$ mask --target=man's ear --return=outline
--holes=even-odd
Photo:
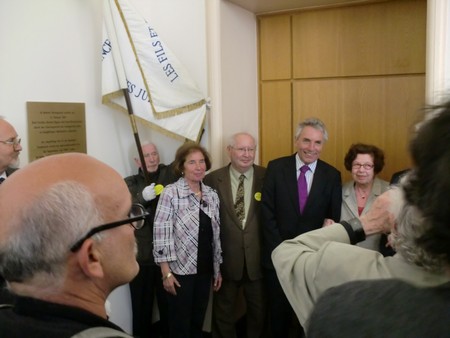
[[[80,265],[80,267],[85,274],[90,277],[103,278],[104,274],[102,262],[101,260],[102,256],[99,251],[96,247],[94,240],[87,238],[76,254]]]
[[[134,158],[135,163],[138,168],[141,168],[141,162],[138,158]]]

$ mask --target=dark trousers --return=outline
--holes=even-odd
[[[133,320],[133,336],[139,338],[145,338],[168,337],[167,300],[162,284],[160,268],[155,265],[140,265],[140,270],[138,274],[130,283],[130,291],[132,304]],[[155,293],[160,315],[160,321],[152,326],[153,306]]]
[[[176,288],[177,295],[173,295],[166,293],[168,298],[169,320],[169,329],[171,338],[199,338],[203,336],[202,329],[209,299],[212,277],[210,274],[197,274],[195,275],[174,275],[182,287]]]
[[[244,273],[243,280],[237,281],[223,279],[221,288],[218,292],[214,293],[213,310],[213,338],[233,338],[237,337],[236,330],[236,323],[235,312],[240,289],[242,287],[246,306],[246,337],[251,338],[257,338],[262,337],[264,329],[265,311],[265,292],[262,278],[251,282],[246,273]]]
[[[283,291],[275,270],[271,269],[264,269],[264,277],[268,299],[268,304],[269,322],[271,333],[273,338],[282,337],[304,337],[303,330],[288,300]]]

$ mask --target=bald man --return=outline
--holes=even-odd
[[[4,119],[5,118],[0,117],[0,184],[6,180],[16,169],[19,164],[19,155],[22,148],[20,144],[21,140],[13,126]],[[8,291],[4,289],[6,283],[0,274],[0,303],[9,302],[12,300]]]
[[[13,173],[18,165],[19,161],[19,155],[22,148],[20,144],[21,140],[13,126],[0,116],[0,182],[3,182],[7,177]]]
[[[0,337],[16,338],[23,337],[67,338],[92,327],[112,331],[113,337],[129,337],[116,325],[108,321],[105,303],[108,296],[115,288],[132,280],[138,272],[136,257],[137,248],[133,231],[142,226],[147,215],[142,206],[132,204],[131,196],[123,179],[115,170],[88,155],[72,153],[45,157],[26,166],[7,179],[0,187],[0,272],[6,280],[10,291],[16,296],[14,305],[0,307]]]

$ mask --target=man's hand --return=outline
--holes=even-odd
[[[393,188],[380,195],[374,202],[366,214],[362,215],[360,218],[366,236],[381,233],[390,233],[394,229],[396,218],[401,207],[403,204],[403,198],[400,188]]]
[[[218,277],[214,279],[213,285],[213,289],[216,293],[221,287],[222,283],[222,277],[220,273],[219,273]]]
[[[147,202],[152,200],[156,198],[155,185],[155,183],[152,183],[143,189],[142,194],[143,197]]]

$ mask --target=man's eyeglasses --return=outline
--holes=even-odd
[[[80,249],[85,240],[91,237],[95,234],[99,232],[123,225],[129,224],[136,230],[140,229],[144,226],[146,218],[150,215],[141,204],[133,204],[130,211],[128,219],[118,221],[97,226],[93,228],[84,236],[73,245],[70,249],[73,253]]]
[[[21,138],[20,137],[16,137],[5,141],[1,141],[0,139],[0,143],[2,143],[8,145],[12,145],[14,149],[15,150],[21,142]]]
[[[352,166],[353,169],[360,169],[362,166],[365,170],[369,170],[373,168],[374,168],[374,164],[365,163],[363,164],[357,163],[353,163]]]
[[[241,147],[237,148],[236,147],[232,147],[233,149],[242,154],[246,152],[250,153],[254,153],[256,149],[256,148],[245,147]]]

